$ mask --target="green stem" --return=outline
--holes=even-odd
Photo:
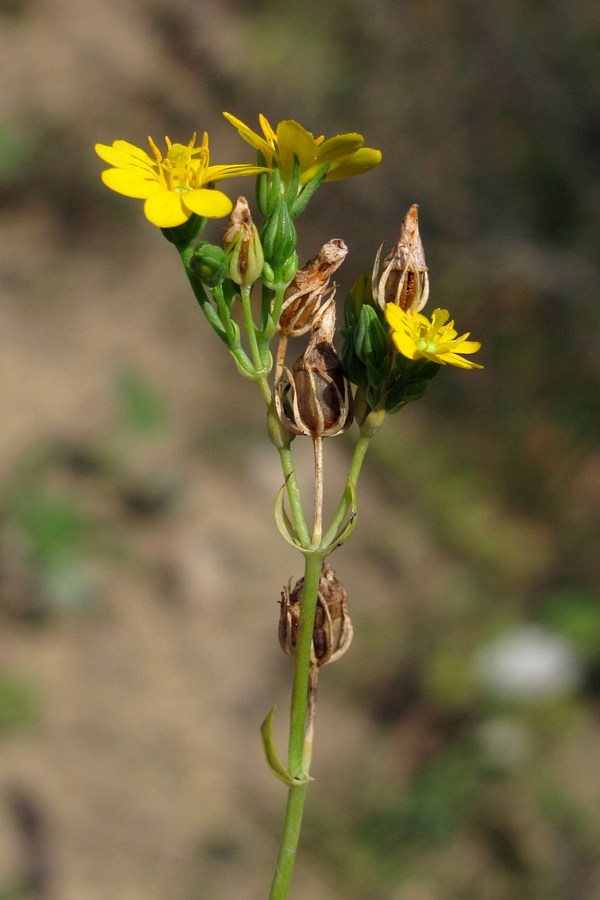
[[[272,397],[270,387],[268,381],[268,367],[265,366],[263,358],[260,351],[257,339],[257,330],[253,319],[251,305],[251,298],[252,286],[248,285],[242,285],[240,289],[244,322],[245,327],[248,337],[253,364],[255,372],[255,379],[258,383],[265,403],[269,408]]]
[[[306,747],[306,732],[311,674],[311,655],[314,623],[323,558],[320,553],[305,554],[305,572],[294,660],[294,675],[290,716],[288,767],[290,773],[299,783],[290,786],[278,856],[270,892],[270,900],[284,900],[288,895],[298,844],[306,794],[310,754]]]
[[[252,287],[248,285],[243,285],[240,290],[245,328],[248,336],[252,360],[257,374],[263,370],[263,366],[257,340],[256,327],[252,316],[251,301],[251,295]]]
[[[304,749],[305,727],[308,702],[308,690],[311,662],[312,641],[315,615],[322,565],[322,554],[305,554],[305,567],[301,606],[294,659],[295,663],[291,705],[288,767],[292,776],[300,779],[307,774],[302,768]]]
[[[367,435],[361,434],[356,444],[351,462],[348,478],[353,487],[356,488],[357,482],[372,435]],[[329,527],[321,542],[321,546],[327,546],[334,538],[340,529],[347,511],[347,506],[344,498],[342,498]]]
[[[311,536],[307,526],[302,505],[300,492],[297,481],[291,450],[289,446],[284,448],[278,448],[282,470],[286,486],[292,519],[297,534],[303,547],[309,547],[311,540]]]
[[[272,881],[269,900],[284,900],[288,896],[299,840],[303,812],[308,784],[289,787],[284,823],[279,852]]]

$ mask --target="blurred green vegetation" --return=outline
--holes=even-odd
[[[0,674],[0,734],[15,728],[30,726],[37,721],[39,713],[39,706],[37,692],[31,685],[15,678]]]

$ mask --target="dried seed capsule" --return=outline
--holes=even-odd
[[[348,610],[346,591],[330,566],[326,565],[320,579],[313,633],[311,657],[314,664],[320,666],[334,661],[343,655],[349,647],[353,636],[353,629]],[[284,588],[282,592],[279,631],[279,641],[284,652],[291,657],[295,655],[298,627],[303,591],[304,580],[302,577],[290,592],[289,586]]]
[[[400,306],[404,311],[411,310],[420,311],[427,301],[429,293],[429,283],[426,263],[418,226],[418,206],[413,204],[404,218],[396,243],[381,261],[381,246],[375,260],[372,279],[374,299],[381,309],[385,310],[386,303],[391,302]]]
[[[317,314],[324,299],[331,303],[335,290],[335,286],[329,287],[330,278],[343,262],[348,252],[347,247],[341,239],[333,239],[323,246],[316,257],[308,262],[299,270],[286,290],[277,329],[282,335],[297,336],[304,334],[313,326]]]
[[[352,422],[352,397],[348,383],[343,375],[341,362],[333,346],[333,339],[335,328],[335,305],[329,304],[321,310],[305,353],[296,360],[291,371],[285,366],[282,370],[282,376],[276,385],[275,400],[278,416],[288,430],[296,434],[302,434],[313,437],[331,437],[345,431]]]

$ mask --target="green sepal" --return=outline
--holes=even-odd
[[[411,384],[404,384],[400,382],[392,386],[387,392],[385,406],[386,412],[391,414],[396,412],[408,403],[420,399],[424,394],[428,385],[428,381],[424,381]]]
[[[301,779],[293,777],[283,763],[275,747],[273,737],[273,723],[276,710],[276,706],[273,706],[262,723],[260,729],[262,742],[266,760],[269,767],[275,776],[290,787],[302,785],[312,780],[309,775]]]
[[[282,197],[283,189],[279,168],[274,164],[270,171],[261,173],[257,176],[256,189],[256,196],[258,208],[264,217],[268,217],[273,211]],[[259,152],[258,159],[258,165],[266,165],[266,161],[263,156]]]
[[[326,176],[331,164],[327,162],[317,173],[302,189],[300,193],[291,206],[291,214],[294,219],[298,217],[306,208],[308,204],[322,183]]]
[[[269,263],[265,261],[263,265],[262,278],[264,286],[270,290],[275,290],[275,274],[272,267]]]
[[[268,215],[268,197],[271,178],[271,172],[265,171],[257,175],[255,186],[255,195],[258,208],[263,216]],[[265,166],[266,162],[265,158],[259,150],[257,153],[257,162],[258,166]]]
[[[201,233],[205,226],[207,219],[192,213],[190,218],[182,225],[171,228],[161,228],[161,232],[168,241],[179,248],[183,248],[197,237]]]
[[[294,162],[292,172],[292,177],[287,187],[286,194],[286,201],[291,212],[291,210],[297,198],[300,186],[300,181],[301,169],[298,157],[294,153]]]
[[[387,391],[385,405],[386,412],[395,413],[406,404],[421,398],[424,394],[431,379],[438,373],[442,366],[437,363],[423,358],[416,360],[410,360],[399,353],[394,368],[393,379]]]
[[[441,369],[442,365],[424,357],[414,360],[409,359],[402,354],[397,353],[394,368],[394,375],[401,377],[408,381],[414,382],[424,380],[431,380]]]
[[[382,323],[375,308],[369,305],[363,305],[358,316],[354,337],[354,346],[356,354],[363,363],[375,365],[385,359],[387,364],[389,349],[389,335]],[[390,368],[388,363],[385,368]]]

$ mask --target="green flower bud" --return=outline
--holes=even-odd
[[[362,387],[365,391],[370,405],[377,405],[381,390],[388,377],[392,358],[389,329],[381,312],[374,306],[370,287],[371,281],[370,276],[365,275],[358,279],[346,300],[345,309],[346,326],[343,330],[344,340],[342,355],[345,375],[353,383]]]
[[[228,226],[224,236],[224,245],[228,260],[228,277],[237,284],[244,286],[250,286],[260,277],[263,269],[264,259],[263,249],[257,229],[253,222],[248,204],[244,197],[239,197],[229,219]]]
[[[273,269],[280,269],[295,252],[297,240],[296,231],[285,200],[281,198],[265,222],[262,235],[262,242],[265,258]]]
[[[204,242],[195,249],[190,262],[190,268],[206,287],[213,288],[221,284],[226,276],[228,264],[228,260],[227,256],[221,247]]]

